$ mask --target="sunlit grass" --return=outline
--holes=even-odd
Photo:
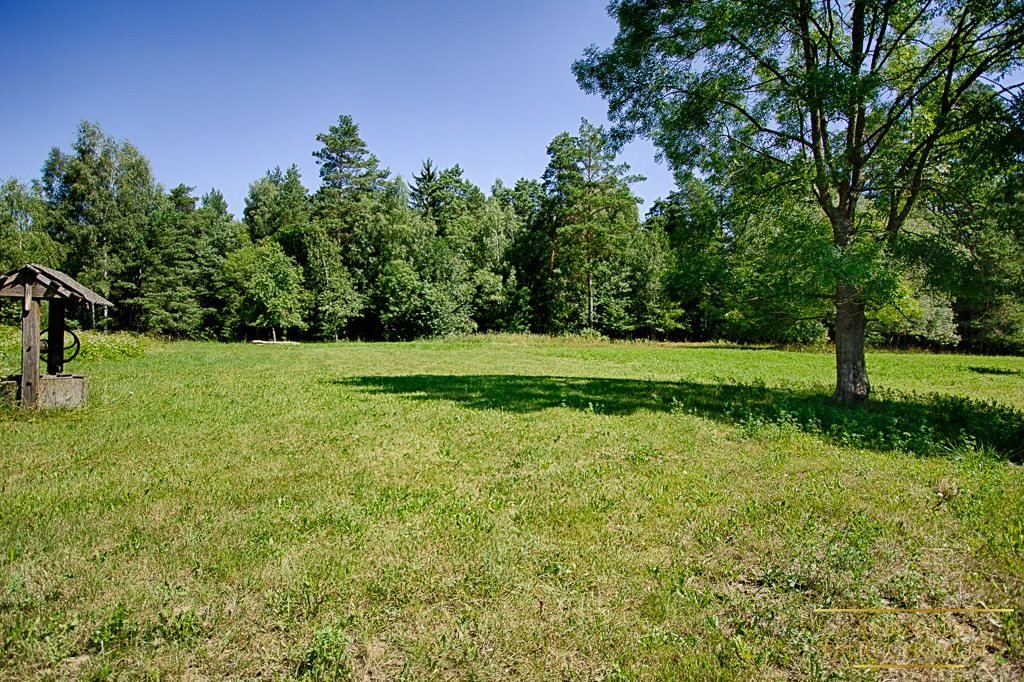
[[[1024,620],[1017,615],[825,616],[816,607],[1024,607],[1024,480],[1015,443],[1024,442],[1024,359],[873,353],[868,359],[878,399],[869,410],[838,410],[827,403],[834,361],[825,354],[504,336],[415,343],[260,346],[179,343],[151,346],[143,356],[68,366],[91,376],[92,403],[84,411],[33,415],[0,413],[0,662],[0,676],[12,679],[116,676],[511,679],[875,679],[850,666],[886,656],[906,640],[918,662],[965,663],[950,679],[1017,678],[1024,647]]]

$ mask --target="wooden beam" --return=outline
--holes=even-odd
[[[40,309],[40,303],[32,298],[32,287],[26,284],[24,289],[23,307],[21,325],[22,335],[21,406],[25,408],[33,409],[38,406],[39,365]]]
[[[21,284],[12,284],[0,288],[0,297],[18,298],[22,298],[25,285]],[[46,298],[47,288],[39,283],[31,283],[27,285],[32,289],[34,298]]]
[[[33,298],[40,299],[44,299],[65,298],[71,300],[82,300],[80,296],[65,288],[59,284],[54,282],[51,286],[46,286],[36,283],[32,284]],[[0,297],[5,298],[22,298],[23,295],[24,285],[20,284],[10,284],[12,285],[0,286]]]

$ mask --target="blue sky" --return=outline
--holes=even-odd
[[[604,124],[607,106],[599,97],[585,95],[576,84],[569,67],[590,43],[608,46],[616,31],[602,0],[436,1],[290,2],[69,2],[0,0],[0,77],[6,91],[0,103],[0,177],[35,178],[51,146],[70,147],[79,120],[96,120],[107,134],[133,142],[151,162],[157,179],[168,188],[184,181],[202,193],[215,186],[225,194],[233,212],[240,216],[249,183],[276,165],[298,164],[308,188],[318,185],[314,139],[343,113],[353,115],[365,140],[385,166],[409,179],[427,156],[443,167],[459,163],[468,177],[486,190],[497,177],[511,183],[520,177],[539,177],[546,165],[546,144],[562,130],[576,131],[582,116]],[[669,170],[654,161],[655,150],[648,142],[635,142],[622,157],[649,180],[636,186],[647,207],[674,186]]]

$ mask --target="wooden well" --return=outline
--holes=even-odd
[[[62,378],[75,379],[64,374],[64,346],[67,305],[74,303],[84,303],[91,306],[112,307],[110,302],[64,273],[37,264],[29,264],[0,276],[0,297],[19,299],[22,307],[21,322],[22,351],[21,356],[21,374],[18,378],[18,400],[22,407],[34,409],[40,406],[40,389],[43,384],[59,387]],[[47,333],[47,364],[45,376],[40,371],[40,353],[42,342],[40,330],[41,304],[44,299],[49,302]]]

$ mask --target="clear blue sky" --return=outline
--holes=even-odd
[[[581,117],[606,123],[604,100],[581,93],[569,66],[590,43],[609,45],[616,27],[605,11],[605,0],[577,0],[334,2],[289,1],[69,2],[0,0],[0,81],[5,85],[0,110],[0,178],[35,179],[50,147],[69,148],[79,120],[96,120],[107,134],[133,142],[151,162],[157,179],[168,188],[184,181],[202,193],[215,186],[225,194],[235,215],[241,215],[248,184],[276,165],[298,164],[308,188],[318,186],[314,139],[343,113],[353,115],[365,140],[385,166],[409,179],[427,156],[443,167],[460,163],[469,178],[487,191],[496,177],[511,183],[520,177],[539,177],[546,165],[546,144],[562,130],[576,131]],[[671,172],[654,161],[654,148],[645,141],[628,146],[623,158],[649,179],[635,188],[646,200],[642,211],[673,188]]]

